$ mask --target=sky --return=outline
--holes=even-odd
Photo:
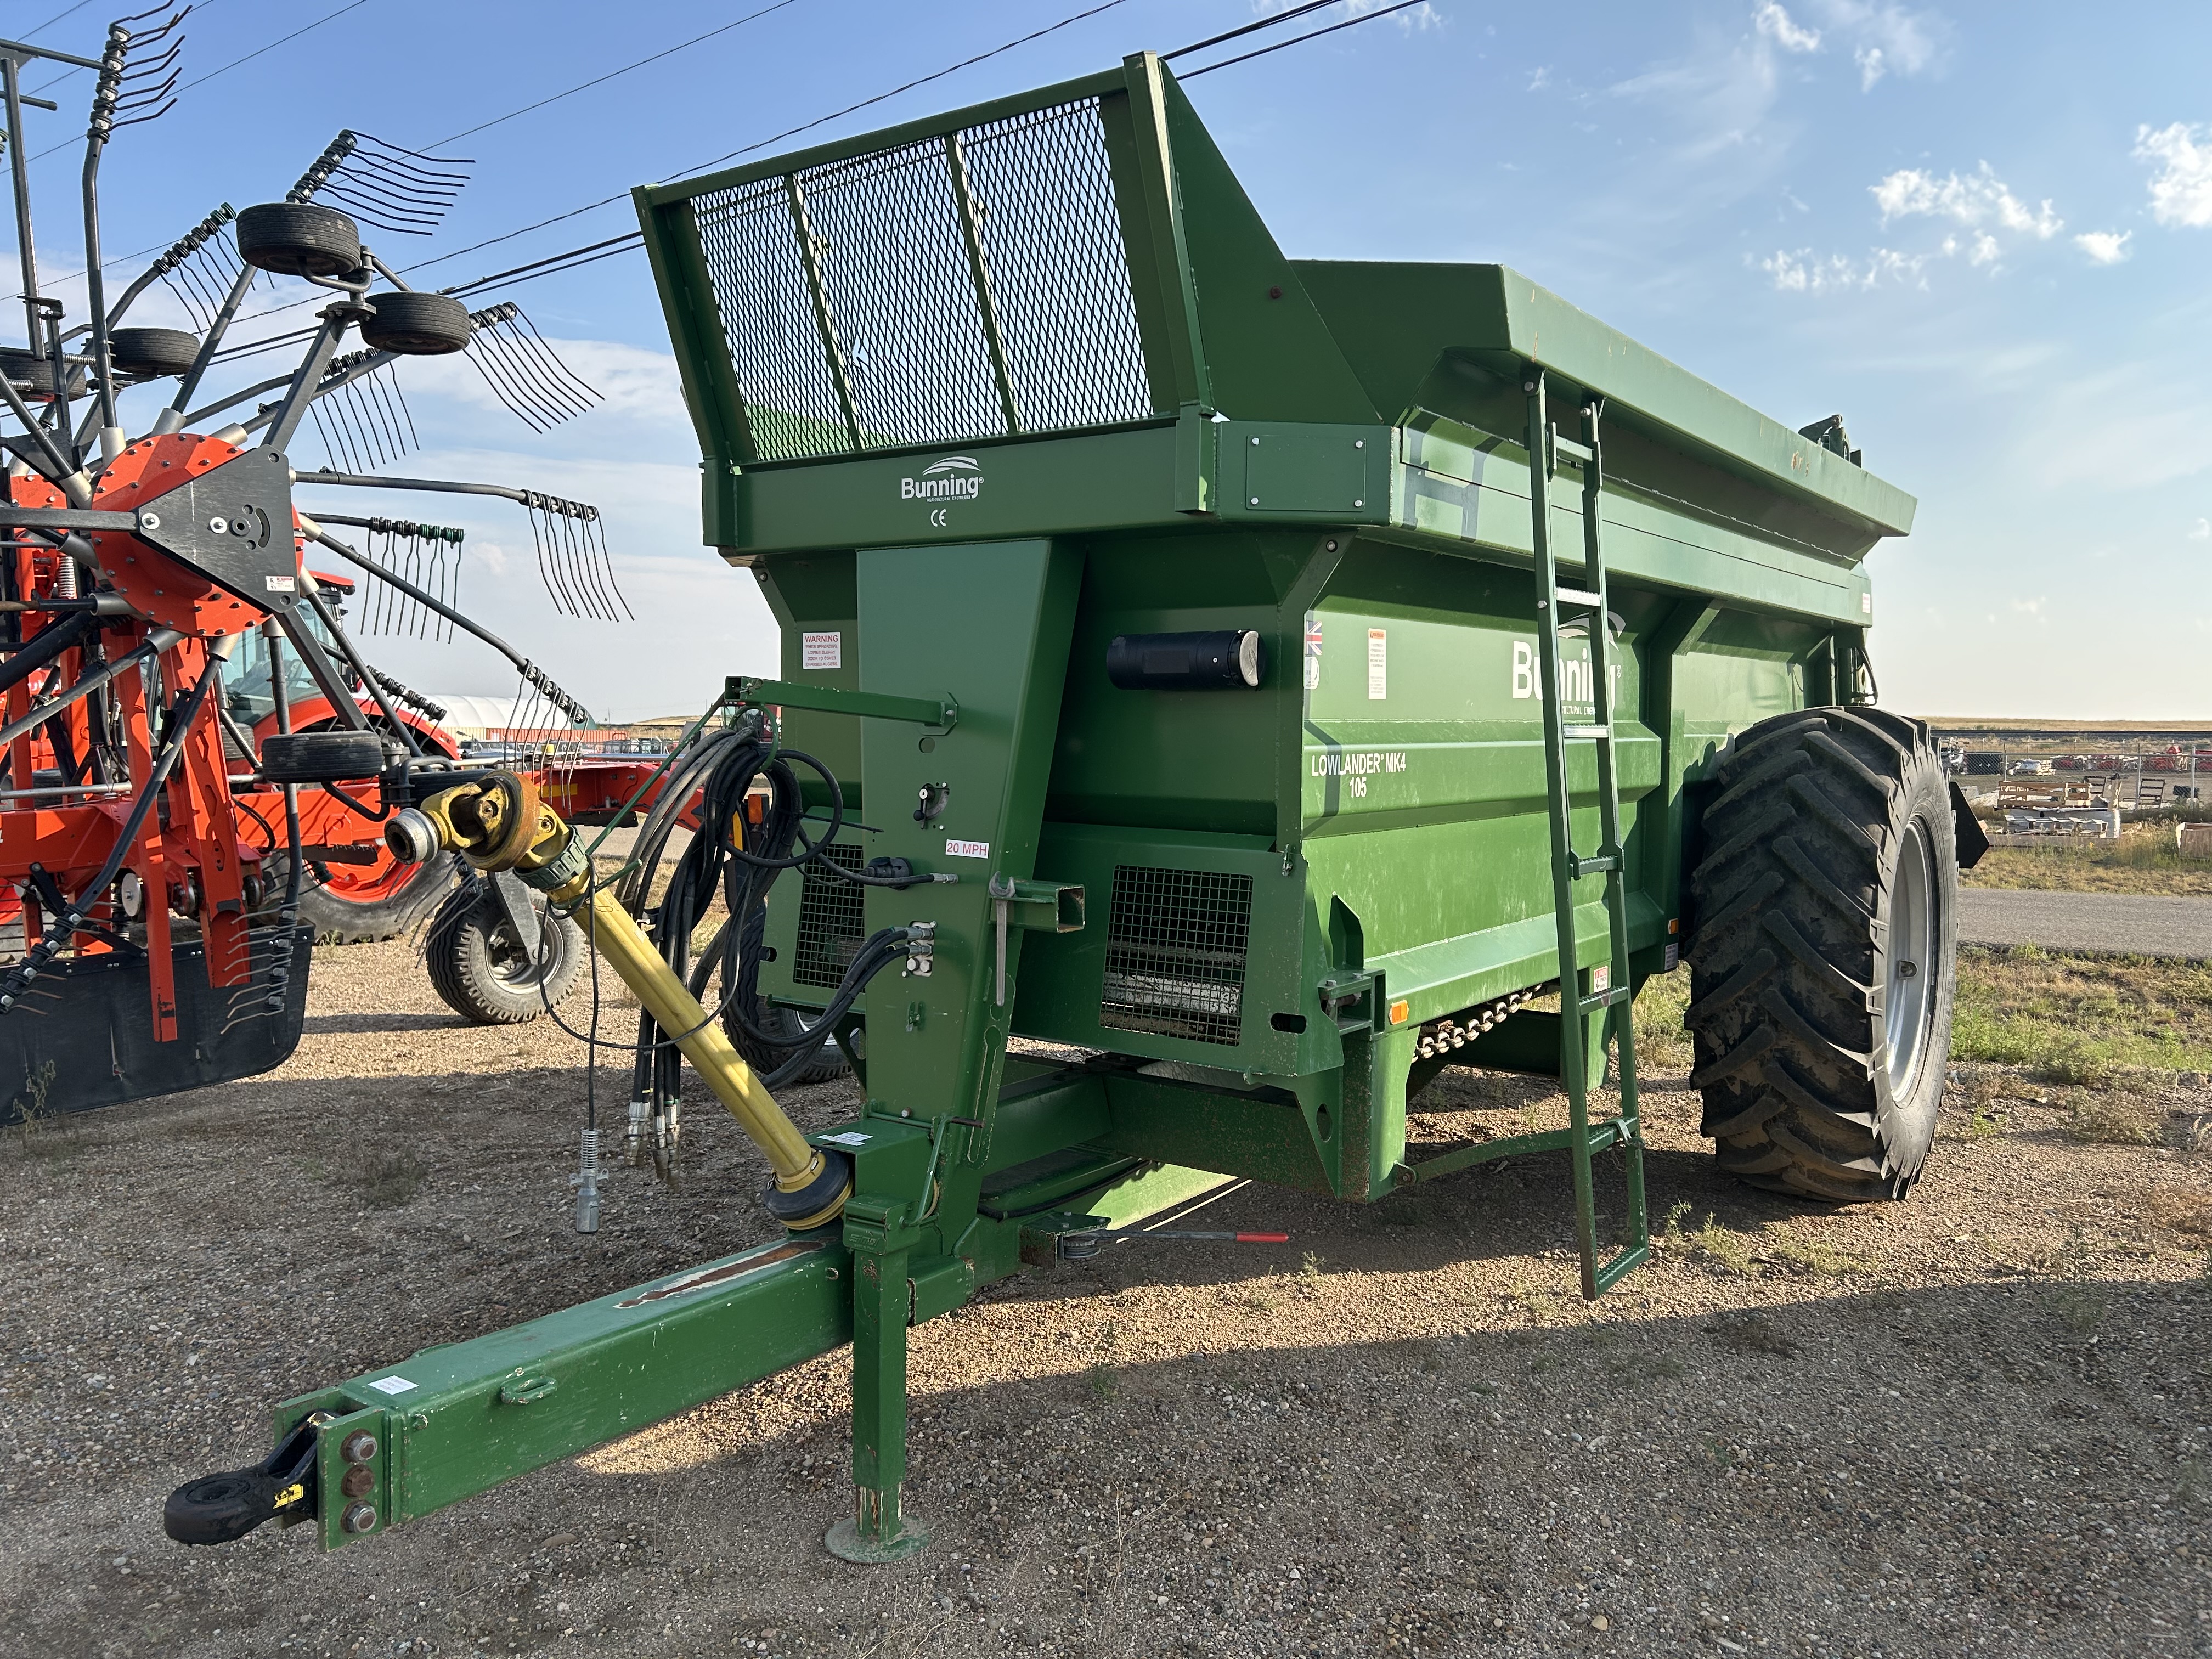
[[[1587,0],[1572,13],[1430,0],[1388,17],[1194,80],[1189,94],[1285,251],[1293,256],[1501,261],[1792,427],[1839,412],[1871,469],[1919,498],[1915,532],[1875,552],[1875,661],[1886,706],[1922,714],[2203,720],[2212,710],[2202,668],[2212,635],[2212,6],[1877,3],[1877,0]],[[186,21],[176,107],[116,138],[100,174],[110,293],[213,206],[276,199],[341,126],[475,165],[435,236],[372,235],[377,252],[423,287],[470,280],[633,228],[628,198],[510,235],[639,183],[675,177],[1087,10],[1101,0],[981,0],[930,9],[860,0],[460,4],[401,0],[201,0]],[[505,483],[598,504],[631,622],[564,618],[544,590],[520,509],[473,498],[302,489],[303,506],[438,520],[467,529],[461,601],[611,720],[698,709],[730,672],[775,669],[775,629],[752,581],[698,544],[696,453],[644,258],[633,252],[505,291],[605,401],[586,416],[538,435],[501,408],[466,359],[410,360],[399,375],[421,450],[380,471]],[[1087,18],[755,152],[762,156],[1107,67],[1133,49],[1170,50],[1282,9],[1278,0],[1116,0]],[[33,64],[23,81],[64,107],[27,113],[41,270],[80,319],[82,239],[76,189],[90,76]],[[514,675],[480,646],[373,638],[371,660],[427,692],[508,694]],[[106,7],[7,0],[0,33],[96,58]],[[276,354],[238,364],[222,392],[289,366]],[[131,320],[185,320],[158,284]],[[1345,0],[1282,37],[1384,3]],[[304,289],[257,289],[251,310],[289,305]],[[162,398],[149,389],[125,404],[134,432]],[[312,315],[297,308],[252,327],[275,333]],[[295,465],[322,459],[312,435],[292,445]]]

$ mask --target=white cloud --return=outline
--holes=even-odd
[[[1788,52],[1808,53],[1818,52],[1822,42],[1820,30],[1798,25],[1778,0],[1763,0],[1753,10],[1753,22],[1759,33]]]
[[[1428,0],[1423,0],[1423,3],[1394,14],[1392,19],[1402,31],[1408,33],[1440,27],[1444,20]],[[1357,18],[1370,15],[1389,4],[1395,3],[1396,0],[1343,0],[1344,9],[1349,17]]]
[[[1782,249],[1757,262],[1758,268],[1766,272],[1777,291],[1813,293],[1869,290],[1887,282],[1925,287],[1922,274],[1924,258],[1878,247],[1863,262],[1836,253],[1821,258],[1803,248],[1794,252]]]
[[[1908,168],[1892,173],[1868,189],[1875,198],[1885,226],[1896,218],[1916,216],[1945,217],[1970,228],[1994,228],[2027,233],[2045,240],[2055,235],[2064,225],[2047,198],[2033,210],[2010,191],[1984,161],[1975,173],[1962,176],[1954,172],[1940,178],[1930,172]]]
[[[2084,232],[2071,240],[2094,263],[2100,265],[2112,265],[2123,262],[2130,257],[2128,246],[2132,232]]]
[[[1977,267],[1993,264],[1999,256],[2000,249],[1996,240],[1986,232],[1978,232],[1968,257],[1970,264]]]
[[[2212,520],[2199,517],[2187,531],[2187,538],[2194,541],[2212,541]]]
[[[1817,6],[1832,30],[1854,40],[1853,59],[1860,71],[1862,90],[1868,91],[1888,76],[1907,78],[1942,70],[1947,58],[1951,31],[1948,22],[1936,13],[1916,11],[1899,4],[1874,4],[1863,0],[1816,0]]]
[[[1546,90],[1551,84],[1551,69],[1547,66],[1540,66],[1529,73],[1527,89],[1532,93]]]
[[[2200,129],[2192,124],[2178,122],[2154,131],[2146,125],[2139,128],[2134,157],[2160,168],[2148,185],[2153,215],[2159,223],[2194,228],[2212,227],[2212,128]]]

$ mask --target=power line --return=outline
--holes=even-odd
[[[76,2],[25,33],[21,38],[27,41],[34,39],[36,35],[62,21],[91,3],[91,0],[75,0]]]
[[[368,3],[369,0],[349,0],[347,3],[276,40],[273,40],[176,88],[179,94],[210,81],[341,16]],[[35,161],[69,147],[78,141],[71,138],[40,152],[30,159]],[[103,262],[103,270],[109,262]]]
[[[1304,3],[1200,41],[1195,42],[1162,55],[1163,61],[1170,61],[1257,32],[1278,27],[1297,18],[1338,3],[1340,0],[1307,0]]]
[[[732,21],[601,76],[433,143],[429,148],[435,149],[560,101],[732,30],[794,3],[798,0],[777,0],[774,3]]]
[[[1232,58],[1209,64],[1180,77],[1187,80],[1243,63],[1342,30],[1357,27],[1416,6],[1428,4],[1430,0],[1399,0],[1396,3]]]
[[[666,177],[669,180],[731,161],[946,76],[1125,3],[1127,0],[1103,0],[1085,10],[1074,13],[1043,27],[906,83],[767,137],[701,166],[680,169]],[[629,198],[629,191],[624,191],[524,227],[402,268],[410,274]],[[575,255],[605,248],[617,253],[642,242],[635,232],[611,240],[626,245],[617,247],[602,242],[548,258],[517,270],[538,276],[557,274],[550,267]],[[240,321],[252,321],[317,302],[313,297],[254,313]],[[459,286],[462,292],[478,289],[498,278],[485,277]],[[595,259],[582,259],[578,264],[593,263]]]
[[[1029,43],[1124,3],[1127,0],[1106,0],[1024,36],[835,112],[788,129],[699,166],[680,169],[664,179],[661,183],[714,167],[882,102]],[[404,268],[411,272],[498,244],[630,198],[627,190],[527,226]]]

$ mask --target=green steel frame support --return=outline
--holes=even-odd
[[[1584,437],[1580,444],[1559,434],[1547,412],[1546,373],[1532,365],[1525,376],[1537,633],[1560,989],[1560,1069],[1570,1105],[1569,1152],[1572,1170],[1583,1295],[1592,1299],[1648,1257],[1650,1238],[1642,1165],[1642,1136],[1634,1048],[1627,917],[1626,859],[1620,816],[1613,718],[1613,658],[1601,532],[1601,401],[1593,395],[1583,403]],[[1551,483],[1560,459],[1577,463],[1583,477],[1583,573],[1580,586],[1562,586],[1552,536]],[[1592,1162],[1594,1150],[1617,1143],[1625,1149],[1629,1241],[1610,1261],[1600,1262]],[[1559,642],[1561,607],[1580,611],[1587,619],[1592,718],[1585,724],[1567,720]],[[1594,744],[1601,844],[1594,855],[1578,855],[1573,846],[1569,742]],[[1617,1039],[1621,1106],[1617,1118],[1593,1127],[1588,1101],[1593,1052],[1603,1052],[1587,1024],[1594,1016]],[[1579,959],[1575,918],[1577,882],[1590,874],[1601,877],[1608,925],[1608,961],[1584,969]]]
[[[907,1329],[911,1304],[906,1249],[854,1257],[853,1361],[854,1516],[832,1526],[826,1542],[834,1554],[860,1564],[900,1560],[920,1551],[929,1541],[927,1530],[902,1513],[902,1491],[906,1471]]]

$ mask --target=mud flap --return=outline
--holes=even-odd
[[[1972,870],[1989,848],[1990,845],[1986,835],[1968,804],[1960,784],[1954,780],[1948,786],[1954,817],[1957,866],[1962,870]]]
[[[285,937],[274,929],[252,934],[254,960],[249,985],[210,988],[201,941],[178,941],[172,951],[179,1039],[160,1043],[153,1036],[149,964],[143,955],[64,959],[46,970],[0,1022],[0,1124],[143,1099],[257,1075],[283,1063],[296,1048],[302,1030],[313,929],[303,926],[294,930],[283,1006],[271,1010],[265,1005]]]

